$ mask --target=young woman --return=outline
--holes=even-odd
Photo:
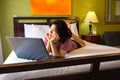
[[[85,45],[85,44],[82,39],[81,39],[75,35],[73,34],[72,33],[69,28],[68,28],[66,23],[62,20],[56,20],[52,22],[51,22],[49,26],[50,26],[50,28],[49,32],[47,32],[45,37],[44,42],[46,46],[47,51],[50,53],[51,53],[52,56],[57,56],[62,57],[66,56],[64,55],[69,52]],[[75,40],[70,39],[72,38]]]

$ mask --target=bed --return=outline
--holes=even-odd
[[[74,79],[78,80],[82,79],[83,80],[120,80],[119,73],[120,75],[120,49],[118,48],[108,46],[100,45],[92,43],[85,41],[86,45],[86,46],[75,50],[65,55],[65,58],[59,58],[48,60],[40,61],[23,59],[17,57],[14,51],[13,50],[5,61],[3,65],[0,65],[0,79],[3,80],[74,80]],[[79,27],[79,18],[77,17],[13,17],[14,29],[14,36],[17,37],[35,37],[42,36],[41,38],[43,38],[42,34],[38,35],[36,29],[33,28],[33,25],[36,25],[38,27],[40,25],[44,25],[41,27],[44,27],[49,24],[50,21],[53,20],[58,19],[62,19],[66,21],[70,21],[72,27],[73,32],[75,32],[75,34],[78,34],[76,30],[76,27],[79,32],[78,25]],[[35,29],[36,33],[32,32],[31,31],[30,32],[31,28],[33,32]],[[27,29],[28,31],[28,33],[24,30]],[[26,27],[25,29],[25,26],[28,26],[28,28]],[[40,30],[45,30],[41,28]]]

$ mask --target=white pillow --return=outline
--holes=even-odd
[[[70,24],[70,28],[72,32],[72,33],[77,34],[75,35],[79,36],[77,27],[76,23],[72,23]]]
[[[36,25],[30,24],[32,25],[28,24],[24,24],[24,27],[25,37],[36,38],[40,38],[44,39],[44,37],[46,33],[46,31],[47,33],[49,29],[49,25]]]
[[[24,27],[25,37],[36,38],[40,38],[44,39],[45,33],[49,31],[49,25],[40,25],[28,24],[24,24]],[[79,36],[76,24],[77,23],[73,23],[69,25],[72,26],[70,28],[72,32],[73,33],[77,35],[78,36]]]

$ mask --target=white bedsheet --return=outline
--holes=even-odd
[[[82,65],[72,66],[59,68],[47,69],[41,70],[29,71],[16,73],[4,74],[0,75],[0,80],[22,80],[31,78],[42,77],[55,75],[64,74],[72,73],[77,72],[86,72],[90,71],[90,64],[84,64],[86,65]],[[116,53],[120,53],[120,49],[118,48],[111,47],[107,46],[99,45],[87,42],[86,41],[86,46],[75,50],[71,52],[64,57],[68,58],[77,57],[89,56],[96,55],[109,54]],[[5,61],[4,64],[15,63],[24,62],[28,62],[33,60],[29,60],[18,58],[17,58],[16,54],[14,52],[13,50]],[[106,69],[114,68],[119,67],[120,67],[120,60],[115,60],[117,61],[102,62],[100,68],[101,70]]]

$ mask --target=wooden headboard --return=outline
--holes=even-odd
[[[68,20],[72,23],[77,23],[77,29],[79,26],[79,18],[77,17],[13,17],[14,31],[14,36],[17,37],[24,37],[24,24],[44,24],[48,25],[49,24],[51,20],[60,19],[66,20],[67,21]],[[79,30],[79,29],[78,28],[78,30]]]

